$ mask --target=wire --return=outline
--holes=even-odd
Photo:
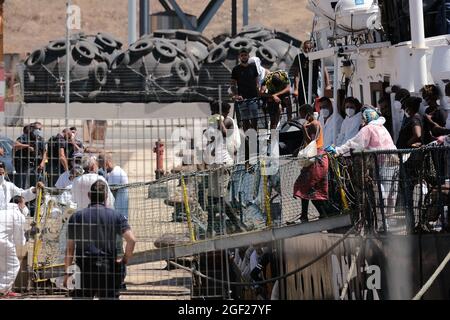
[[[450,260],[450,250],[445,258],[426,283],[412,299],[413,300],[420,300],[422,297],[428,290],[442,271],[446,265]]]

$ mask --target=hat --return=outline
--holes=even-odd
[[[363,120],[367,123],[369,123],[374,120],[376,120],[380,117],[379,113],[375,110],[371,108],[367,107],[362,113]]]
[[[245,47],[241,47],[239,50],[239,54],[244,53],[249,53],[249,48]]]

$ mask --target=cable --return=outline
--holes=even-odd
[[[171,261],[168,262],[179,268],[192,273],[206,279],[217,283],[233,285],[238,286],[250,286],[261,285],[281,280],[298,273],[314,264],[331,253],[334,249],[349,237],[356,229],[363,220],[359,220],[353,227],[346,232],[342,238],[321,254],[309,262],[298,268],[283,275],[261,281],[256,281],[251,283],[239,282],[229,282],[211,277],[205,275],[200,272],[193,269],[188,268]]]
[[[422,297],[428,290],[434,282],[446,265],[450,260],[450,250],[445,258],[433,274],[425,284],[420,290],[412,299],[413,300],[420,300]]]

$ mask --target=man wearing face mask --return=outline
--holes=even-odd
[[[336,141],[336,145],[340,146],[352,138],[355,137],[359,130],[361,125],[361,115],[360,111],[361,107],[359,100],[353,97],[347,97],[344,101],[346,116],[342,123],[340,131]]]
[[[16,173],[14,176],[14,183],[21,188],[28,188],[35,185],[37,181],[41,181],[43,178],[43,173],[45,165],[45,142],[43,138],[42,125],[40,122],[36,122],[24,127],[23,133],[15,142],[13,147],[14,157],[14,166]]]
[[[324,141],[325,146],[336,144],[337,134],[340,130],[343,120],[342,116],[338,112],[334,113],[332,104],[331,100],[327,97],[323,97],[319,99],[320,114],[319,118],[321,125],[323,129]]]

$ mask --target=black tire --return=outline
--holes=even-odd
[[[187,83],[191,80],[192,76],[192,73],[189,65],[186,60],[181,60],[176,62],[173,66],[174,71],[178,79],[182,81],[183,82]]]
[[[65,52],[66,48],[66,45],[65,40],[54,40],[56,41],[52,41],[47,45],[47,49],[51,52],[55,52],[58,53]]]
[[[73,51],[74,53],[75,59],[78,59],[84,62],[88,62],[92,61],[95,57],[95,49],[89,42],[85,41],[79,41],[75,46]]]
[[[111,69],[115,69],[121,66],[127,66],[130,62],[130,57],[128,52],[123,52],[117,56],[112,63],[111,68]]]
[[[250,50],[253,45],[252,46],[251,40],[242,37],[238,37],[236,38],[230,42],[230,49],[237,52],[242,48],[246,48]]]
[[[45,49],[44,51],[43,47],[32,52],[28,58],[26,64],[29,67],[33,67],[44,63],[45,59]]]
[[[256,54],[262,61],[263,62],[271,64],[276,62],[277,60],[277,53],[271,48],[267,46],[263,45],[257,49],[257,53]]]
[[[153,50],[154,46],[154,42],[148,39],[141,39],[133,43],[129,48],[130,54],[142,56],[147,54]]]
[[[178,52],[176,48],[170,43],[169,42],[157,41],[155,47],[157,54],[166,59],[174,59],[177,55]]]
[[[218,46],[212,50],[209,54],[206,60],[208,64],[213,64],[221,62],[226,59],[227,55],[227,50],[225,47],[221,46]]]
[[[115,39],[111,36],[107,34],[103,33],[98,33],[94,41],[94,43],[98,44],[101,47],[105,49],[105,51],[111,52],[119,47],[119,46]]]
[[[96,83],[100,85],[101,86],[105,86],[107,82],[107,76],[108,68],[106,63],[102,62],[103,63],[96,64],[94,68],[94,76]]]

